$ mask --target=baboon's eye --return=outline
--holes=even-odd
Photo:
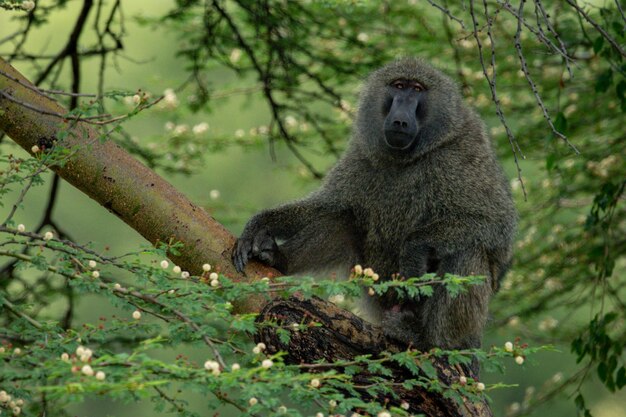
[[[404,82],[400,80],[397,80],[393,82],[392,85],[394,88],[401,89],[405,88],[405,84]]]
[[[423,91],[423,87],[421,85],[417,84],[416,84],[413,86],[414,90],[419,92]]]

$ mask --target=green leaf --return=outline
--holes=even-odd
[[[568,126],[567,120],[563,112],[559,112],[556,117],[554,124],[555,130],[564,134],[566,134]]]
[[[601,73],[598,77],[596,81],[595,90],[597,92],[606,92],[611,85],[613,81],[613,72],[610,68],[605,71]]]
[[[598,364],[597,371],[599,377],[602,382],[604,382],[607,380],[608,372],[607,366],[605,362],[602,362]]]
[[[602,49],[604,43],[604,39],[603,36],[599,35],[593,43],[593,47],[594,53],[598,54]]]
[[[436,370],[430,361],[426,360],[422,361],[418,364],[419,367],[429,379],[433,380],[437,380],[438,378],[437,372]]]
[[[622,366],[618,371],[616,377],[615,383],[618,389],[619,389],[623,388],[626,384],[626,370],[624,366]]]

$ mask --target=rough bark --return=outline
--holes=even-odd
[[[317,298],[306,299],[297,295],[288,299],[276,299],[265,306],[257,320],[268,321],[288,326],[296,323],[304,325],[315,322],[319,325],[309,327],[304,331],[292,332],[288,345],[281,342],[274,326],[262,326],[256,337],[256,341],[265,343],[269,352],[286,351],[285,362],[294,364],[322,362],[335,362],[339,360],[351,360],[359,355],[370,354],[374,357],[384,351],[397,352],[407,349],[405,345],[385,337],[381,328],[374,326],[351,313],[341,309],[330,303]],[[430,417],[450,417],[461,416],[488,417],[492,416],[491,410],[485,401],[474,403],[465,397],[462,405],[437,393],[419,387],[408,390],[400,386],[393,389],[398,398],[373,398],[379,402],[399,406],[403,400],[409,404],[411,413],[420,413]],[[444,358],[432,360],[441,384],[448,385],[458,381],[461,376],[478,379],[470,370],[455,366],[450,366]],[[393,371],[392,382],[400,383],[407,379],[416,378],[407,369],[391,364],[386,366]],[[368,374],[364,372],[353,377],[357,385],[368,385]],[[363,397],[368,398],[367,393],[362,392]]]
[[[101,141],[102,133],[95,127],[85,122],[68,120],[66,108],[42,93],[10,65],[0,58],[0,129],[30,153],[33,145],[49,144],[57,140],[59,131],[70,131],[66,138],[58,141],[59,145],[76,150],[69,162],[62,166],[50,166],[60,176],[116,215],[152,243],[175,241],[184,243],[180,256],[170,256],[180,267],[193,273],[200,273],[203,262],[215,265],[217,270],[236,280],[251,280],[266,276],[276,276],[280,272],[253,261],[247,267],[245,277],[237,273],[231,262],[231,252],[235,239],[225,228],[154,172],[142,164],[106,137]],[[311,363],[321,359],[330,362],[368,353],[375,355],[385,350],[396,351],[407,348],[385,338],[382,330],[327,302],[317,299],[306,300],[298,297],[287,300],[276,300],[267,305],[259,319],[279,320],[286,323],[316,321],[323,324],[307,331],[295,333],[288,346],[282,346],[272,328],[266,328],[257,336],[272,350],[288,350],[287,360],[294,363]],[[398,396],[411,404],[411,411],[433,416],[492,416],[485,403],[459,405],[436,394],[421,390],[406,391],[398,387]],[[464,372],[441,361],[435,363],[442,383],[449,384]],[[237,309],[243,312],[259,312],[266,302],[265,297],[253,297],[241,302]],[[396,369],[393,380],[400,381],[407,377],[406,371]],[[356,377],[367,379],[367,374]]]

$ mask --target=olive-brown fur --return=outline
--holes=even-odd
[[[516,215],[507,180],[497,160],[483,123],[476,113],[463,103],[458,87],[450,78],[419,59],[405,58],[392,63],[369,75],[362,92],[352,139],[346,152],[327,176],[321,188],[304,198],[257,214],[247,224],[233,254],[235,265],[241,270],[250,257],[257,258],[288,274],[307,273],[342,268],[346,271],[357,263],[372,268],[385,280],[397,273],[407,277],[420,276],[428,272],[486,276],[486,284],[473,286],[457,297],[452,297],[440,286],[431,297],[399,300],[392,295],[368,298],[370,315],[381,321],[388,335],[424,350],[437,346],[448,349],[478,347],[486,320],[488,303],[510,263],[512,243],[516,226]],[[413,146],[400,152],[386,147],[382,127],[385,119],[384,102],[390,84],[397,79],[415,80],[424,86],[416,116],[419,129]]]

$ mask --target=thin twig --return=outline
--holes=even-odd
[[[550,127],[553,133],[564,141],[568,146],[574,150],[576,154],[580,154],[577,148],[569,141],[567,137],[556,129],[551,119],[535,84],[529,72],[525,58],[522,51],[521,41],[522,25],[521,21],[518,18],[518,24],[515,36],[515,46],[520,63],[522,72],[523,72],[525,77],[529,84],[538,104],[542,111],[543,115]],[[518,13],[522,17],[525,2],[521,0]]]
[[[462,29],[466,30],[463,20],[453,15],[452,14],[448,9],[438,4],[431,0],[427,0],[432,6],[438,9],[443,13],[450,19],[456,21],[460,25]]]
[[[513,154],[518,176],[522,189],[525,200],[527,195],[524,183],[521,175],[522,171],[518,159],[518,152],[523,159],[524,157],[517,142],[507,123],[503,113],[497,93],[495,79],[496,75],[495,58],[495,47],[493,41],[491,41],[491,64],[493,71],[493,79],[489,76],[483,55],[483,46],[478,33],[478,23],[474,8],[474,0],[470,0],[469,6],[469,12],[472,19],[473,27],[473,36],[477,43],[479,58],[484,75],[488,83],[491,93],[493,101],[496,107],[496,113],[505,129]],[[487,6],[485,1],[484,5],[486,18],[489,26],[491,24],[487,12]]]
[[[566,2],[574,8],[578,13],[581,16],[599,32],[623,57],[626,57],[626,51],[617,43],[615,39],[608,34],[600,25],[593,20],[591,18],[580,6],[578,6],[576,0],[566,0]]]

